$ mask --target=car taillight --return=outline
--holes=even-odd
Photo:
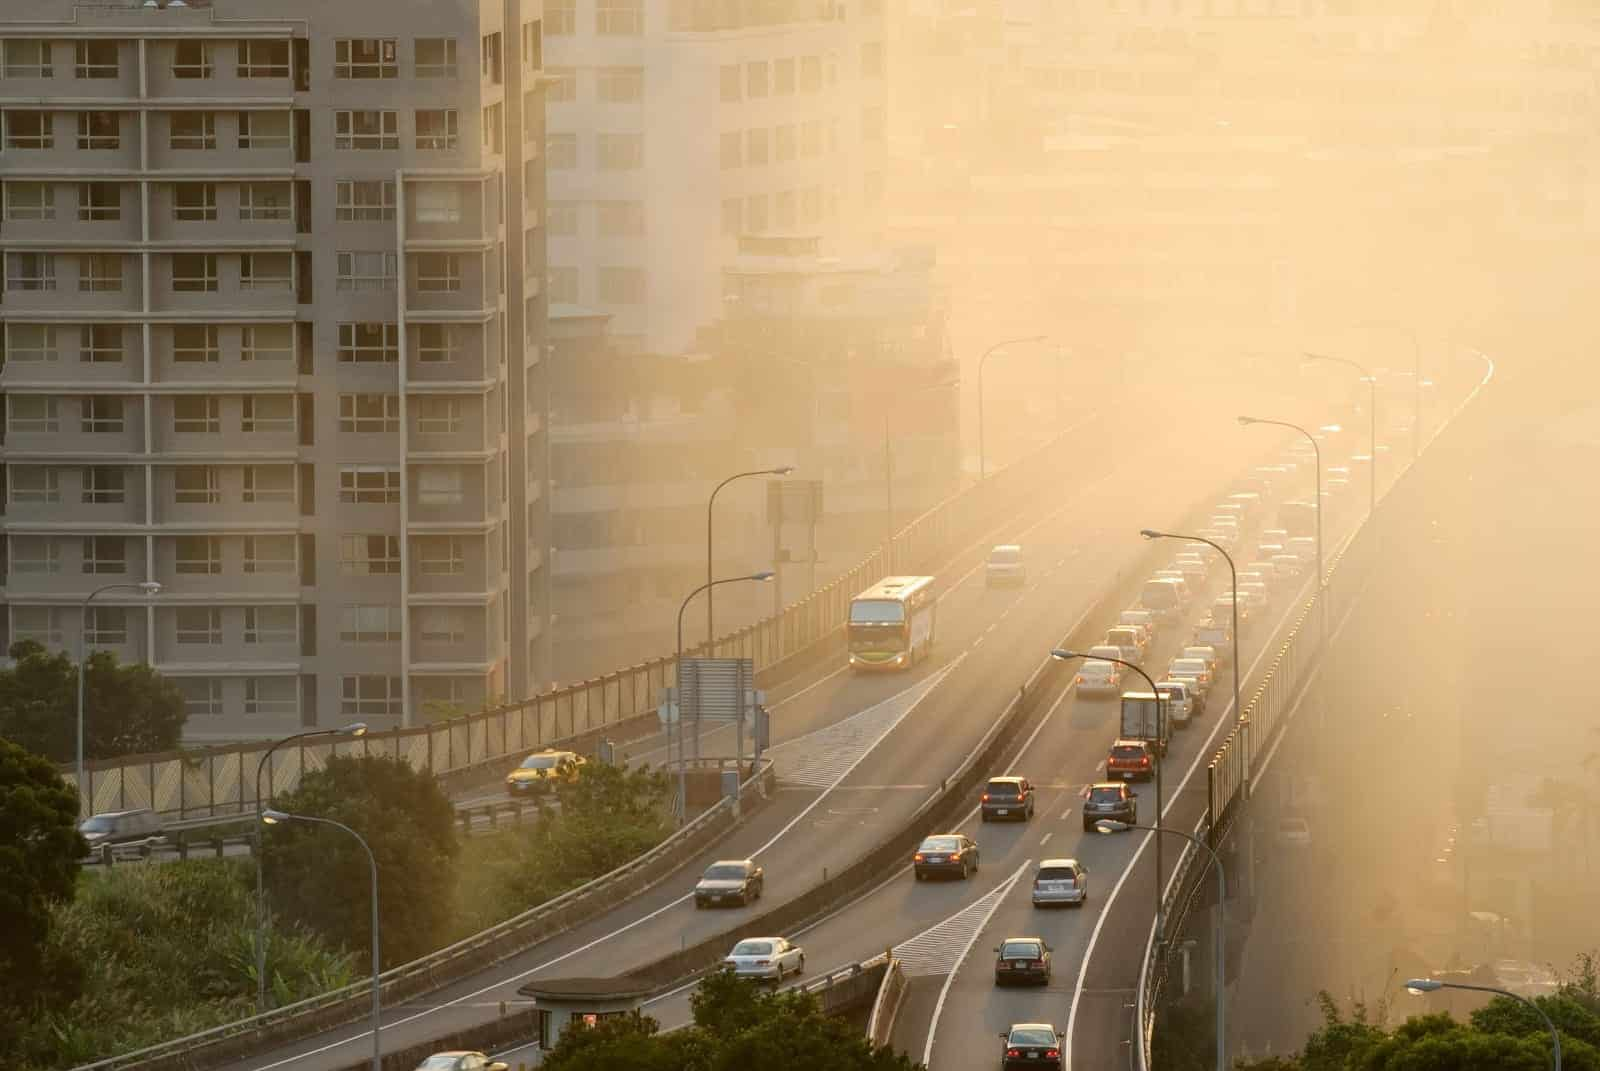
[[[1045,1052],[1045,1057],[1049,1059],[1059,1059],[1060,1055],[1059,1049],[1050,1049]]]
[[[988,802],[990,799],[990,795],[987,793],[983,793],[981,799],[982,797],[982,802]]]
[[[1084,681],[1084,677],[1080,674],[1075,677],[1075,683],[1081,685]]]
[[[1150,762],[1149,756],[1145,756],[1140,758],[1140,765],[1148,766]]]
[[[920,862],[924,860],[924,855],[920,852],[916,852],[913,857],[914,862]]]
[[[1008,1048],[1007,1053],[1007,1058],[1017,1058],[1021,1056],[1020,1050],[1015,1048]]]

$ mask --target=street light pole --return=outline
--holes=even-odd
[[[76,779],[80,807],[87,815],[94,813],[86,791],[85,776],[85,686],[88,650],[87,626],[91,600],[103,592],[122,589],[139,591],[148,596],[153,596],[161,592],[162,584],[154,581],[120,582],[103,585],[91,591],[82,601],[80,608],[79,664],[77,678],[76,759]]]
[[[282,738],[267,748],[259,760],[255,778],[255,798],[256,820],[254,827],[254,845],[256,888],[256,919],[255,952],[258,982],[257,1013],[263,1015],[267,1010],[266,939],[266,919],[261,827],[264,804],[261,784],[262,774],[272,753],[283,744],[306,738],[331,735],[363,736],[367,730],[367,724],[358,722],[338,729],[321,729],[305,731]]]
[[[984,365],[991,355],[1008,345],[1045,341],[1046,335],[1035,335],[1003,340],[989,347],[980,357],[978,363],[978,427],[980,466],[980,481],[986,477],[985,426],[984,399]]]
[[[1240,686],[1240,668],[1241,658],[1239,650],[1240,637],[1238,615],[1237,571],[1230,553],[1216,542],[1202,536],[1171,533],[1150,529],[1143,529],[1140,534],[1149,539],[1180,539],[1205,543],[1220,553],[1229,564],[1232,587],[1232,642],[1233,650],[1232,667],[1235,720],[1243,717]]]
[[[1157,732],[1164,737],[1166,730],[1165,704],[1162,696],[1151,677],[1139,666],[1123,659],[1104,656],[1093,656],[1097,660],[1113,662],[1134,671],[1145,680],[1155,698],[1157,713]],[[1155,849],[1155,876],[1156,918],[1158,922],[1158,934],[1164,939],[1164,917],[1161,881],[1163,853],[1162,843],[1158,838]],[[1165,755],[1164,741],[1157,741],[1163,745],[1158,750],[1155,767],[1156,827],[1160,830],[1162,818],[1162,771]],[[1059,660],[1090,659],[1089,655],[1075,651],[1063,649],[1055,649],[1051,651],[1051,657]]]
[[[736,473],[722,480],[712,491],[707,502],[706,521],[707,534],[706,543],[706,580],[708,585],[712,582],[713,562],[713,507],[718,493],[730,483],[743,478],[766,475],[779,476],[786,476],[795,471],[794,466],[786,465],[770,469],[754,470]],[[708,653],[715,638],[714,627],[714,613],[712,593],[708,590],[707,597],[707,647]]]
[[[380,976],[381,972],[379,922],[379,875],[375,858],[367,841],[346,824],[332,819],[292,814],[270,809],[262,812],[262,823],[277,824],[290,821],[296,821],[333,826],[355,838],[367,855],[371,874],[371,994],[372,998],[371,1027],[373,1046],[371,1071],[382,1071],[382,1061],[380,1037],[381,1021],[381,995]]]
[[[1323,361],[1343,364],[1353,368],[1362,374],[1369,386],[1369,517],[1375,510],[1377,474],[1376,433],[1376,414],[1377,410],[1376,395],[1377,380],[1364,366],[1348,358],[1316,354],[1307,352],[1302,355],[1309,361]]]
[[[677,639],[676,656],[674,665],[677,682],[677,717],[673,719],[677,727],[678,749],[680,818],[686,816],[686,778],[683,725],[683,614],[692,599],[702,591],[708,592],[716,586],[745,581],[769,581],[776,575],[770,570],[747,575],[710,580],[691,591],[681,603],[677,618]],[[699,717],[697,708],[695,721],[697,749],[699,737]],[[670,759],[671,733],[668,738],[668,754]]]
[[[1214,850],[1197,837],[1178,829],[1144,826],[1112,820],[1103,820],[1096,823],[1097,832],[1110,833],[1128,829],[1134,829],[1182,837],[1209,855],[1217,875],[1218,898],[1218,915],[1214,939],[1215,979],[1214,983],[1215,995],[1216,1071],[1226,1071],[1225,1002],[1225,974],[1224,965],[1225,943],[1224,929],[1227,892],[1225,872],[1220,858]]]
[[[1546,1013],[1533,1000],[1508,990],[1494,987],[1442,981],[1435,979],[1409,979],[1404,986],[1414,996],[1443,989],[1453,989],[1489,993],[1518,1000],[1534,1010],[1543,1021],[1551,1037],[1554,1071],[1561,1071],[1562,1056],[1559,1032]]]

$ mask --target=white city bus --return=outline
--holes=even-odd
[[[885,578],[852,599],[847,630],[849,665],[854,669],[905,669],[927,655],[934,641],[936,603],[932,590],[934,578],[926,576],[896,576]]]

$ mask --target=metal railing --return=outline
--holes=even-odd
[[[654,715],[661,691],[675,679],[675,659],[668,655],[494,709],[425,725],[369,733],[359,738],[315,737],[277,749],[268,763],[264,797],[292,791],[304,773],[321,769],[332,755],[391,756],[440,777],[605,730],[627,720]],[[1050,473],[1064,441],[1098,418],[1092,417],[1061,431],[1024,457],[948,497],[911,521],[855,566],[779,613],[684,652],[687,657],[749,657],[758,673],[782,680],[786,663],[842,631],[851,598],[893,570],[931,569],[998,518],[1020,511],[1031,503],[1037,483]],[[168,816],[219,815],[255,809],[255,768],[270,740],[89,762],[83,814],[147,807]],[[74,781],[72,768],[64,767],[63,778]]]

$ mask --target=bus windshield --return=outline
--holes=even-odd
[[[853,601],[850,610],[850,624],[901,624],[904,620],[904,605],[899,601],[871,599]]]

